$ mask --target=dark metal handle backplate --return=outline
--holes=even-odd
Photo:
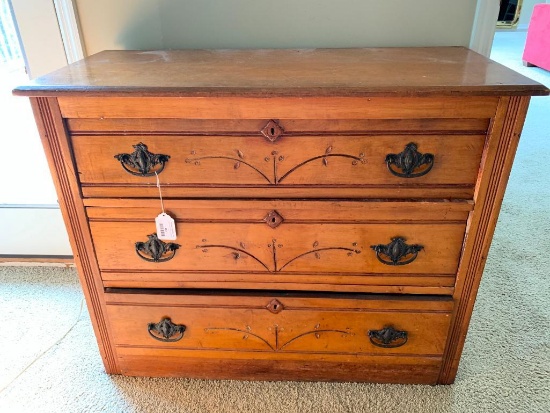
[[[423,176],[430,172],[434,164],[434,155],[429,153],[423,154],[417,151],[417,144],[410,142],[412,143],[407,144],[404,150],[398,154],[388,154],[385,159],[388,169],[393,175],[404,178],[415,178]]]
[[[155,154],[148,151],[148,147],[144,144],[140,142],[139,144],[133,145],[134,151],[133,153],[122,153],[114,156],[121,164],[124,170],[132,175],[144,177],[153,176],[156,174],[160,174],[163,170],[170,157],[169,155],[159,154]]]
[[[410,245],[406,244],[405,239],[401,237],[394,237],[389,244],[385,244],[372,245],[371,247],[376,253],[377,260],[386,265],[398,266],[412,263],[418,257],[418,252],[424,248],[423,246],[418,244]]]
[[[151,337],[159,341],[166,342],[175,342],[181,340],[187,327],[184,325],[178,325],[173,323],[170,318],[163,318],[160,322],[156,323],[148,323],[148,332]]]
[[[408,340],[408,335],[406,331],[401,331],[394,329],[391,325],[380,330],[369,330],[368,335],[370,340],[373,345],[384,348],[396,348],[404,345]]]
[[[148,242],[135,242],[135,248],[136,254],[142,259],[149,262],[165,262],[170,260],[176,255],[176,250],[181,246],[176,243],[166,243],[158,239],[157,234],[156,233],[148,235]]]

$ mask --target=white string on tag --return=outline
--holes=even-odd
[[[164,215],[165,211],[164,208],[162,195],[161,190],[160,181],[157,173],[155,170],[156,182],[157,182],[157,186],[159,193],[160,200],[162,212]]]
[[[160,181],[157,173],[155,170],[155,174],[158,188],[162,212],[155,218],[155,222],[157,231],[157,235],[159,239],[164,240],[175,240],[177,236],[176,233],[176,227],[174,219],[167,214],[164,209],[162,194],[161,190]]]

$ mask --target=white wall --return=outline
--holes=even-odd
[[[549,1],[533,0],[523,0],[523,3],[518,24],[518,29],[527,29],[533,12],[533,7],[537,4],[545,3],[549,3]]]
[[[5,255],[28,255],[35,256],[39,255],[48,256],[73,256],[68,237],[59,208],[24,208],[0,207],[0,221],[2,229],[2,235],[0,238],[0,254]]]
[[[469,45],[477,0],[471,0],[229,0],[76,0],[86,50],[90,55],[105,49],[219,48],[270,48],[410,46]]]

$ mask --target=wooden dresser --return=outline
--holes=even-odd
[[[474,302],[530,97],[549,93],[545,87],[462,47],[443,48],[292,50],[105,51],[15,89],[14,94],[30,97],[54,180],[106,371],[131,375],[245,379],[369,381],[403,383],[453,383],[456,374]],[[175,220],[177,239],[162,241],[154,221],[163,209]]]

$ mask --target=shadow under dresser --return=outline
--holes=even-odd
[[[548,95],[547,88],[463,47],[414,48],[270,50],[104,51],[19,87],[13,93],[30,97],[55,184],[106,372],[115,374],[189,377],[219,379],[328,380],[442,384],[454,382],[477,291],[531,95]]]

